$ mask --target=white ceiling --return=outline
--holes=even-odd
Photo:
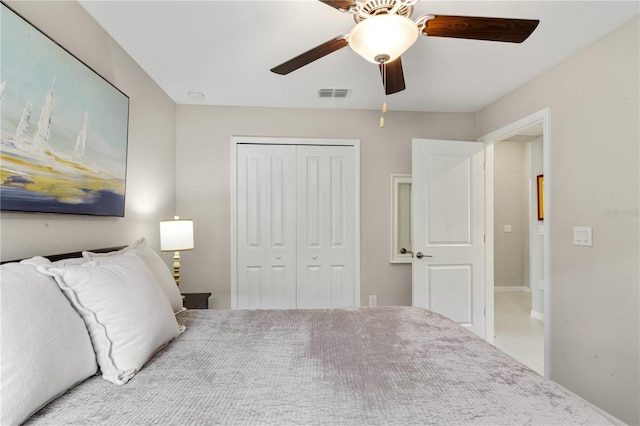
[[[114,1],[79,0],[82,5],[177,104],[292,107],[379,109],[382,101],[382,85],[377,66],[366,61],[348,48],[341,49],[286,76],[276,75],[269,69],[336,36],[348,33],[354,24],[353,17],[314,0],[284,1]],[[423,0],[415,6],[413,18],[426,14],[437,14],[539,19],[541,23],[529,39],[521,44],[455,39],[421,37],[402,57],[407,90],[388,96],[387,101],[391,110],[417,111],[472,112],[478,111],[616,28],[639,13],[639,1],[497,1]],[[316,94],[319,88],[352,89],[347,99],[319,99]],[[206,97],[199,101],[189,97],[188,91],[202,92]]]

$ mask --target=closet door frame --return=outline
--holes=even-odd
[[[355,227],[354,232],[354,299],[356,303],[360,304],[360,141],[356,139],[341,139],[274,137],[262,137],[232,136],[230,140],[230,192],[231,196],[230,227],[230,289],[231,309],[238,309],[238,281],[237,268],[238,264],[237,247],[237,145],[242,144],[289,145],[345,146],[352,146],[354,157],[354,195],[355,199],[354,214]]]

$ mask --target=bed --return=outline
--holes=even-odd
[[[119,386],[94,373],[62,392],[27,418],[25,425],[61,425],[234,424],[243,425],[266,424],[353,425],[422,424],[620,424],[613,418],[559,385],[544,378],[445,317],[423,309],[411,307],[380,307],[328,310],[196,310],[178,311],[174,316],[182,332],[157,348],[128,381]]]

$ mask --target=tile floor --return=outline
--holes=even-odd
[[[544,335],[543,322],[530,318],[531,300],[531,293],[524,291],[496,291],[494,295],[495,337],[495,346],[540,374],[544,376]]]

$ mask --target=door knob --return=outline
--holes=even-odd
[[[281,257],[282,256],[278,255],[277,254],[276,259],[281,259]]]
[[[312,254],[312,259],[317,259],[317,255],[315,253],[313,256]]]
[[[421,258],[426,257],[430,258],[434,256],[429,255],[425,255],[421,252],[418,252],[416,255],[416,257],[419,259],[423,259]]]

